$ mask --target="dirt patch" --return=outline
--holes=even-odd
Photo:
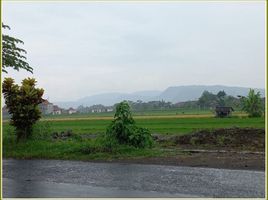
[[[179,136],[163,136],[155,135],[154,138],[158,143],[178,146],[182,148],[190,149],[194,148],[211,149],[235,149],[242,150],[261,151],[265,151],[265,129],[249,128],[220,128],[222,129],[206,130],[201,130],[197,132],[191,134]]]
[[[179,154],[175,156],[161,157],[146,158],[130,159],[117,160],[109,161],[110,162],[127,163],[148,164],[170,165],[179,166],[201,167],[218,168],[231,169],[254,170],[265,171],[265,156],[263,155],[246,154],[228,153],[189,153],[187,154]]]

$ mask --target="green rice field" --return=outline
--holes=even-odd
[[[265,121],[263,117],[261,118],[234,117],[230,118],[222,118],[206,117],[206,115],[200,118],[198,117],[181,118],[177,117],[164,117],[166,116],[137,118],[135,120],[138,126],[144,127],[149,129],[152,133],[171,134],[180,134],[189,133],[197,130],[204,129],[224,128],[231,127],[246,127],[265,128]],[[81,134],[88,133],[96,134],[105,132],[106,128],[112,121],[112,117],[108,118],[90,118],[80,119],[82,118],[62,119],[58,120],[54,119],[37,122],[43,128],[49,128],[51,132],[57,132],[71,130],[75,133]],[[7,121],[3,124],[3,128],[4,136],[7,129],[10,129],[10,124],[9,126]]]

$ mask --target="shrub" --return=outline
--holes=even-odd
[[[41,113],[38,107],[39,104],[43,101],[42,96],[44,92],[44,89],[35,88],[36,81],[32,78],[24,79],[22,82],[22,87],[15,84],[13,78],[5,78],[3,85],[3,92],[5,100],[5,103],[11,115],[11,123],[15,128],[16,133],[18,142],[21,139],[25,139],[30,137],[33,131],[33,126],[41,117]]]
[[[262,102],[260,92],[254,93],[256,92],[252,89],[250,89],[250,90],[247,97],[242,97],[242,100],[243,108],[241,108],[249,114],[249,117],[261,117],[262,115],[262,110],[263,110],[262,106]]]
[[[131,145],[133,146],[142,148],[147,147],[151,147],[153,142],[151,134],[148,129],[137,127],[133,118],[131,113],[129,104],[125,101],[123,101],[117,105],[116,110],[114,117],[115,118],[112,122],[108,127],[106,131],[107,138],[114,138],[120,144],[124,144]]]

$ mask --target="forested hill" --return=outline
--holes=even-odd
[[[186,86],[173,86],[168,88],[163,91],[141,91],[133,93],[107,93],[89,96],[87,96],[76,101],[68,102],[69,101],[63,102],[53,102],[63,108],[76,107],[80,105],[89,106],[96,104],[101,104],[107,106],[113,105],[123,100],[127,100],[134,101],[140,100],[144,102],[151,101],[162,101],[160,100],[168,101],[174,103],[182,102],[192,100],[197,100],[202,94],[205,90],[211,92],[215,94],[219,92],[224,90],[228,95],[236,97],[237,95],[246,96],[248,93],[250,88],[240,87],[234,87],[218,85],[209,86],[201,85],[190,85]],[[265,95],[265,89],[255,89],[255,90],[260,92],[262,97],[266,96]]]

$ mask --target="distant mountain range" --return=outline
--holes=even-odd
[[[235,96],[239,95],[246,96],[248,93],[250,88],[240,87],[234,87],[219,85],[205,86],[207,85],[190,85],[188,86],[175,86],[169,87],[163,91],[158,91],[154,90],[148,91],[140,91],[132,93],[106,93],[95,95],[85,97],[77,100],[78,101],[60,102],[52,102],[55,104],[63,108],[67,108],[72,107],[76,108],[80,105],[86,106],[90,106],[96,104],[101,104],[106,106],[110,106],[121,101],[126,100],[135,101],[140,100],[145,102],[162,100],[167,101],[174,103],[192,100],[196,100],[200,97],[204,90],[206,90],[215,94],[224,89],[227,95]],[[254,88],[255,90],[260,92],[262,97],[266,96],[265,95],[265,89]]]

